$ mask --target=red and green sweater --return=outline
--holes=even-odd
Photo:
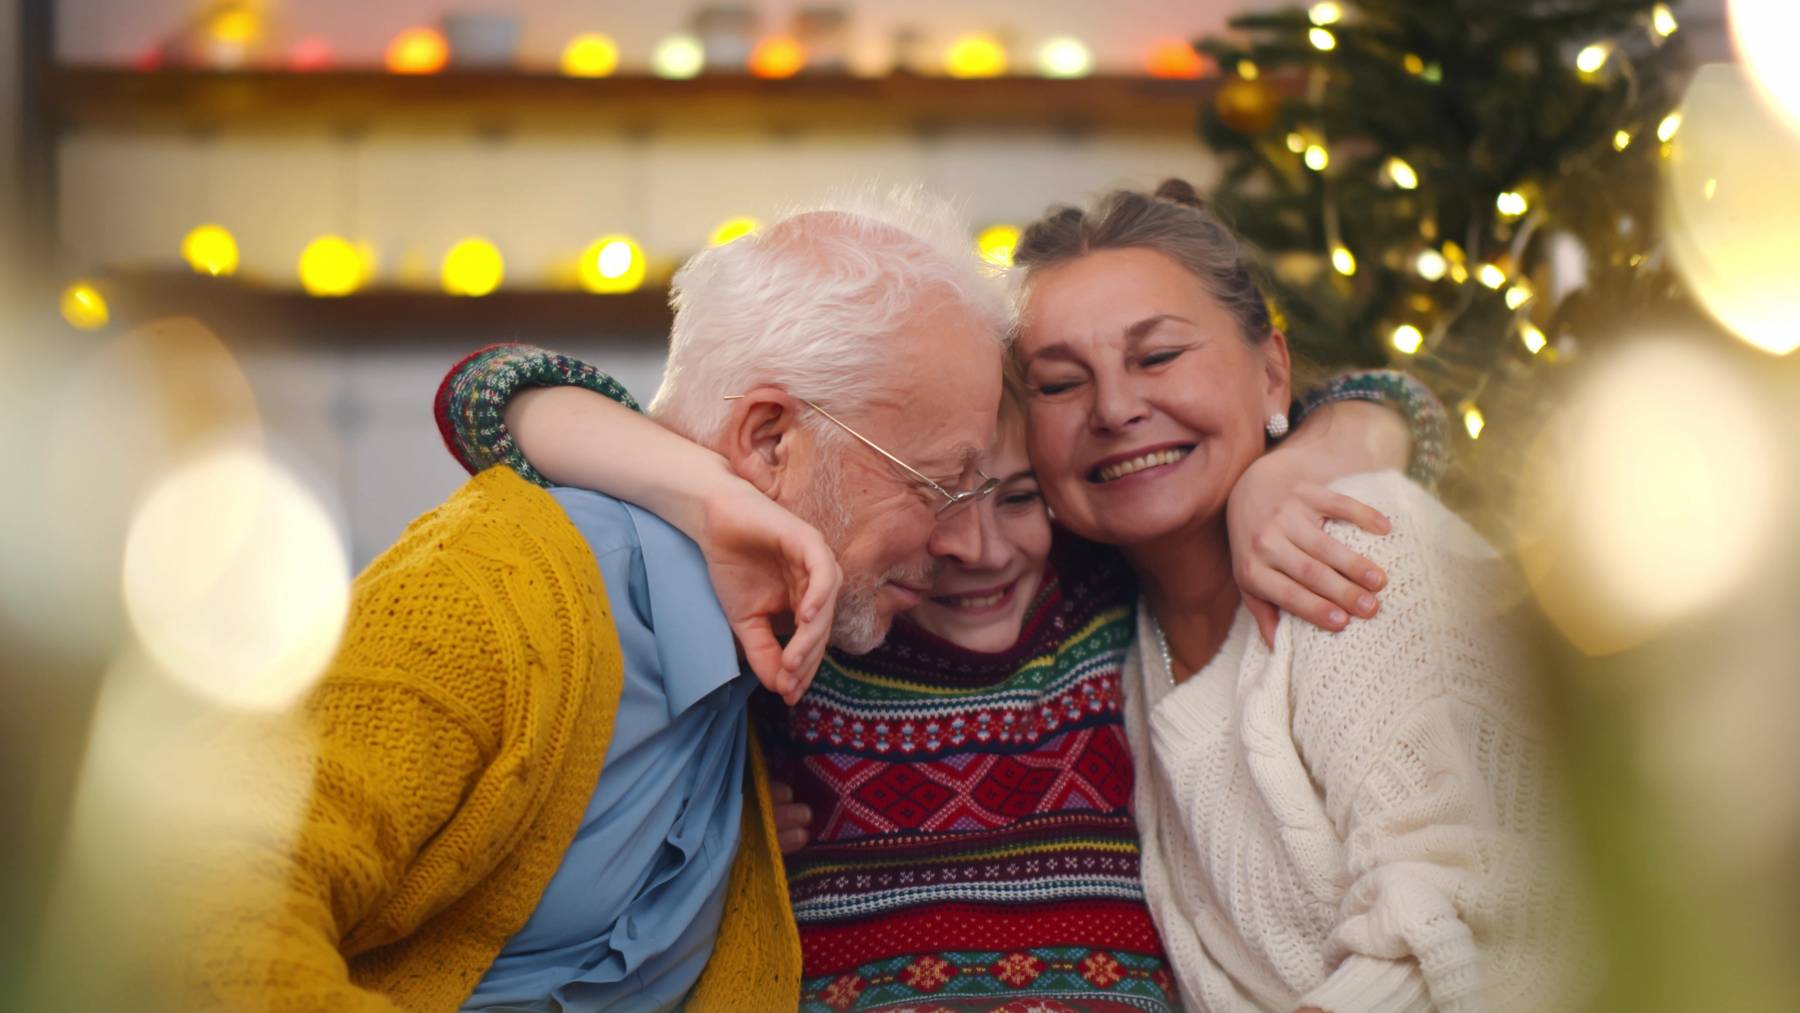
[[[792,709],[763,693],[755,707],[772,776],[789,783],[814,814],[810,843],[787,859],[788,884],[804,951],[802,1010],[991,1009],[1167,1010],[1179,1007],[1173,979],[1142,895],[1137,831],[1129,809],[1133,777],[1122,720],[1120,672],[1132,632],[1135,588],[1115,553],[1060,534],[1019,642],[1003,653],[970,653],[901,620],[881,649],[859,657],[829,652],[807,695]],[[500,462],[541,483],[501,422],[505,403],[520,386],[576,383],[636,408],[619,384],[589,365],[525,345],[486,348],[453,367],[437,394],[437,418],[449,449],[472,471]],[[1400,374],[1358,374],[1313,392],[1308,403],[1359,396],[1397,404],[1415,425],[1415,473],[1434,473],[1442,444],[1442,409],[1422,387]]]

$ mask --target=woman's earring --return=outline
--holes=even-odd
[[[1271,415],[1267,420],[1265,426],[1268,437],[1272,440],[1279,440],[1289,432],[1289,422],[1285,413],[1278,412]]]

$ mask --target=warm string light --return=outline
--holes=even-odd
[[[402,32],[393,39],[386,52],[386,66],[390,72],[398,74],[433,74],[442,70],[448,62],[449,46],[444,36],[436,30],[428,27],[416,27]]]
[[[1534,356],[1541,352],[1548,344],[1546,336],[1543,331],[1527,320],[1521,320],[1518,326],[1520,338],[1525,348]]]
[[[59,309],[66,322],[79,330],[94,331],[103,328],[109,322],[110,314],[106,301],[94,285],[85,281],[78,281],[66,287],[60,295]]]
[[[217,277],[234,274],[239,264],[239,251],[235,239],[229,231],[215,224],[204,224],[194,228],[184,237],[181,248],[182,256],[196,273]]]
[[[750,54],[748,65],[751,75],[766,79],[782,79],[794,76],[802,70],[806,61],[806,51],[799,41],[789,36],[772,36],[759,41]]]
[[[602,33],[581,33],[572,38],[563,50],[560,63],[563,74],[574,77],[597,78],[609,76],[616,71],[619,61],[619,50],[614,40]]]
[[[1413,167],[1402,158],[1396,156],[1388,158],[1384,168],[1387,176],[1398,188],[1409,191],[1417,189],[1419,185],[1419,177]]]
[[[1195,50],[1191,43],[1180,39],[1165,39],[1157,41],[1151,48],[1146,63],[1146,68],[1151,76],[1164,79],[1197,79],[1205,77],[1215,69],[1210,61]]]
[[[740,216],[728,219],[715,228],[709,238],[709,246],[716,247],[725,245],[735,240],[758,232],[761,228],[761,222],[752,217]]]
[[[1658,125],[1656,133],[1658,140],[1665,144],[1672,142],[1677,135],[1682,125],[1682,113],[1678,110],[1668,114]]]
[[[690,35],[680,34],[663,38],[652,51],[652,72],[663,79],[682,80],[695,78],[703,71],[705,64],[704,48],[698,39]]]
[[[1343,18],[1343,10],[1340,4],[1331,0],[1324,0],[1313,5],[1308,12],[1309,19],[1313,25],[1322,27],[1338,23]]]
[[[1353,253],[1345,245],[1339,244],[1333,247],[1330,257],[1333,268],[1341,275],[1348,277],[1354,276],[1357,270],[1357,262]]]
[[[612,234],[598,238],[584,250],[581,258],[579,274],[582,286],[588,291],[599,294],[622,294],[634,291],[641,287],[647,273],[647,262],[642,249],[633,238],[620,234]]]
[[[948,49],[945,59],[945,69],[949,76],[960,79],[977,79],[998,77],[1006,73],[1008,65],[1006,50],[999,40],[988,34],[970,34],[956,39]]]
[[[1320,27],[1314,27],[1308,31],[1308,39],[1312,46],[1319,51],[1326,52],[1334,50],[1337,45],[1337,38],[1330,30]]]
[[[1415,261],[1415,268],[1420,276],[1431,282],[1441,281],[1447,274],[1449,269],[1449,263],[1443,254],[1434,249],[1426,249],[1419,254]]]
[[[1412,324],[1402,324],[1394,330],[1391,340],[1394,348],[1406,355],[1416,355],[1424,343],[1424,335],[1418,327]]]
[[[1022,233],[1018,227],[1008,224],[997,224],[982,230],[977,237],[976,243],[978,251],[985,261],[999,267],[1008,267],[1012,265],[1014,252]]]
[[[1610,43],[1593,43],[1582,49],[1577,55],[1575,64],[1578,71],[1584,78],[1592,79],[1598,75],[1610,59],[1614,48]]]
[[[1306,149],[1304,155],[1304,164],[1314,172],[1323,172],[1329,167],[1330,161],[1329,153],[1325,147],[1317,144],[1311,144]]]
[[[1093,70],[1093,59],[1088,47],[1078,39],[1068,36],[1059,36],[1046,41],[1038,51],[1038,68],[1044,77],[1059,79],[1070,79],[1088,76]]]
[[[336,297],[348,295],[361,286],[365,273],[365,260],[355,246],[341,236],[325,234],[310,241],[301,252],[298,264],[298,273],[304,290],[311,295],[321,297]]]
[[[1498,195],[1495,202],[1497,210],[1508,219],[1514,219],[1524,216],[1529,210],[1529,202],[1523,194],[1515,191],[1507,191]]]
[[[1651,17],[1651,28],[1659,36],[1666,39],[1674,35],[1679,28],[1679,24],[1671,8],[1665,3],[1658,3],[1653,7]]]
[[[1486,427],[1486,421],[1481,411],[1477,405],[1470,401],[1460,406],[1465,429],[1471,440],[1478,440]]]

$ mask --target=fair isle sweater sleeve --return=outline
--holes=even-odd
[[[1428,489],[1435,488],[1447,460],[1449,424],[1447,412],[1439,398],[1422,382],[1402,371],[1381,369],[1340,373],[1303,393],[1296,402],[1295,427],[1310,412],[1326,404],[1348,400],[1363,400],[1382,404],[1399,413],[1407,423],[1410,439],[1410,453],[1406,475]]]
[[[434,400],[434,415],[445,446],[463,467],[474,474],[496,464],[505,465],[529,481],[544,487],[550,485],[520,452],[504,422],[505,407],[519,389],[535,386],[581,386],[639,412],[641,407],[618,381],[604,372],[577,359],[526,344],[504,343],[484,347],[453,365],[440,384]]]

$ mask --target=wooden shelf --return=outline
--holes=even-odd
[[[373,289],[342,297],[322,298],[234,279],[216,279],[173,270],[105,273],[95,281],[110,309],[113,329],[128,329],[164,318],[193,316],[229,344],[303,342],[309,345],[453,343],[463,345],[509,340],[529,341],[605,339],[665,340],[671,321],[667,288],[657,286],[622,295],[596,295],[583,292],[505,289],[483,297],[458,297],[430,291]]]
[[[881,78],[806,76],[768,81],[740,75],[715,75],[682,81],[636,76],[584,79],[537,73],[455,71],[421,77],[355,70],[314,74],[279,72],[138,71],[74,66],[51,70],[44,92],[59,125],[255,130],[398,128],[503,130],[523,126],[646,131],[664,127],[744,127],[796,131],[819,127],[836,131],[904,128],[928,130],[958,127],[1192,132],[1198,104],[1211,99],[1217,80],[1179,81],[1130,76],[1105,76],[1068,80],[1020,77],[968,80],[898,75]]]

